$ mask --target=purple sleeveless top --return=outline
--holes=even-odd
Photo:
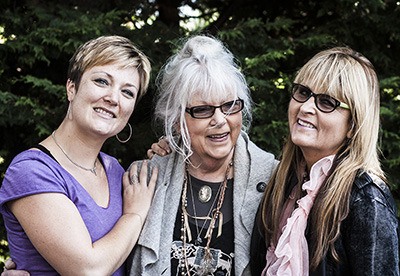
[[[44,193],[61,193],[68,197],[77,207],[89,232],[93,242],[94,242],[106,235],[113,227],[122,214],[122,177],[124,170],[115,158],[100,152],[100,159],[104,167],[108,179],[110,196],[108,208],[104,208],[98,205],[81,185],[49,155],[43,151],[35,150],[28,150],[21,153],[15,157],[6,172],[0,191],[0,212],[2,213],[7,233],[11,258],[17,263],[17,269],[27,270],[32,275],[59,275],[47,262],[34,247],[14,215],[10,211],[5,203],[23,197],[35,194]],[[124,275],[125,268],[122,266],[112,275]]]

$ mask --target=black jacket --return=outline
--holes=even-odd
[[[348,216],[343,222],[340,230],[341,234],[335,243],[335,247],[340,259],[340,263],[335,262],[329,253],[323,260],[315,271],[310,272],[310,276],[365,275],[375,275],[380,276],[399,275],[399,231],[396,205],[392,196],[387,186],[378,178],[373,180],[370,175],[365,173],[356,179],[352,191],[350,202],[350,210]],[[265,266],[265,258],[266,248],[264,239],[259,227],[259,222],[257,218],[253,231],[251,246],[251,264],[252,275],[260,275]]]

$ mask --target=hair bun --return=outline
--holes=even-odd
[[[193,58],[200,63],[204,63],[211,59],[217,59],[217,60],[228,53],[230,57],[231,56],[230,52],[226,50],[226,49],[220,41],[211,38],[207,36],[195,36],[187,41],[184,48],[182,49],[181,54],[182,58]]]

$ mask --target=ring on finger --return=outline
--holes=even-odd
[[[130,184],[133,185],[138,183],[138,175],[137,174],[133,174],[130,178]]]

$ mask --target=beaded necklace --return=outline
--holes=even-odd
[[[190,188],[190,192],[192,201],[192,206],[194,214],[195,215],[191,215],[188,211],[187,213],[189,217],[194,219],[197,232],[197,235],[194,242],[198,247],[202,242],[201,234],[202,234],[205,227],[208,221],[212,219],[211,214],[211,213],[215,206],[217,201],[218,196],[220,193],[223,185],[220,185],[217,193],[206,216],[199,216],[197,215],[195,199],[193,191],[193,185],[191,179],[192,178],[187,172],[187,176]],[[200,229],[199,225],[198,220],[204,220],[204,221],[202,225]],[[191,236],[189,232],[190,228],[188,230],[188,234],[189,240],[191,240],[190,236]],[[202,187],[206,186],[211,187],[207,185],[203,185]],[[199,199],[199,201],[204,203],[204,202]]]
[[[212,214],[210,223],[207,231],[205,237],[207,240],[207,242],[204,255],[197,270],[196,275],[210,275],[215,269],[212,264],[213,258],[210,249],[210,244],[212,235],[217,219],[219,220],[218,229],[218,237],[222,234],[223,216],[222,212],[220,210],[224,201],[225,197],[225,192],[227,187],[227,183],[231,167],[233,166],[232,159],[228,165],[226,171],[224,180],[221,184],[221,189],[216,207],[212,210],[211,214]],[[190,177],[186,166],[186,171],[182,193],[181,201],[182,215],[181,219],[182,221],[181,234],[181,238],[183,243],[183,247],[182,258],[179,262],[183,274],[190,276],[189,266],[187,257],[186,246],[187,238],[190,242],[192,238],[191,236],[187,208],[187,201],[188,179]]]

